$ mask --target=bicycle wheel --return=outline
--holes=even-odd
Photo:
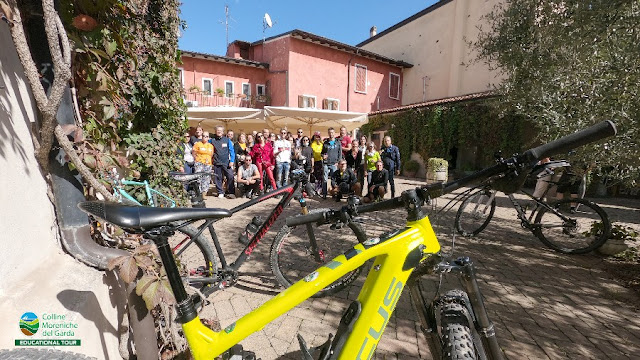
[[[546,208],[541,208],[536,217],[534,225],[534,234],[546,245],[552,249],[565,254],[583,254],[595,250],[604,244],[610,235],[611,224],[605,211],[594,203],[584,199],[563,199],[553,204],[553,211]]]
[[[494,215],[496,204],[495,197],[489,202],[491,195],[491,191],[481,191],[473,194],[466,198],[459,207],[455,220],[455,226],[458,233],[463,236],[470,237],[475,236],[486,228]]]
[[[192,226],[185,226],[178,229],[174,235],[169,238],[169,244],[176,260],[177,265],[180,270],[181,274],[190,286],[200,291],[206,296],[213,291],[213,283],[212,279],[218,271],[216,259],[210,246],[203,234],[196,236],[198,230]]]
[[[479,359],[479,353],[485,352],[477,335],[474,340],[473,324],[469,324],[471,318],[465,306],[459,302],[461,295],[465,298],[467,298],[465,293],[459,290],[452,290],[437,300],[439,309],[440,317],[442,357],[444,359]]]
[[[329,226],[311,227],[317,243],[317,252],[312,249],[307,226],[289,227],[285,224],[277,234],[272,244],[270,254],[270,263],[272,271],[280,285],[286,288],[310,274],[315,270],[352,247],[358,243],[356,236],[350,231],[343,231],[331,230]],[[317,293],[314,297],[322,297],[336,293],[349,286],[361,274],[362,266],[344,276]],[[315,209],[310,212],[324,211],[327,209]]]

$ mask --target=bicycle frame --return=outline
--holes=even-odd
[[[175,274],[168,277],[178,303],[179,313],[187,314],[183,320],[183,329],[195,359],[212,359],[277,318],[341,277],[361,266],[368,260],[376,258],[357,300],[357,306],[352,305],[343,318],[348,324],[350,329],[333,342],[340,347],[335,350],[341,359],[368,359],[372,356],[407,281],[412,272],[421,260],[436,253],[441,249],[428,218],[424,217],[418,221],[408,222],[405,228],[356,245],[270,300],[257,309],[238,320],[220,332],[215,332],[203,325],[198,317],[179,277],[174,259],[165,236],[151,237],[155,241],[168,274]]]
[[[136,186],[144,186],[146,196],[148,200],[148,206],[154,207],[158,205],[154,203],[153,196],[154,193],[162,197],[168,201],[172,205],[169,207],[175,207],[176,205],[175,201],[169,197],[158,191],[154,189],[152,189],[147,181],[140,182],[127,180],[118,180],[114,182],[114,195],[119,196],[128,200],[138,205],[143,205],[136,199],[127,192],[123,187],[123,185]]]
[[[280,201],[271,212],[267,218],[258,229],[243,250],[230,265],[227,262],[213,225],[217,219],[207,221],[198,227],[198,233],[195,237],[199,235],[206,229],[208,229],[214,244],[220,262],[221,270],[238,271],[251,254],[266,235],[268,231],[282,213],[285,207],[293,198],[297,191],[301,186],[301,181],[295,180],[293,183],[271,192],[267,193],[233,208],[228,210],[233,214],[261,202],[279,195],[284,195]],[[204,293],[209,294],[214,291],[219,290],[219,288],[212,288]],[[227,287],[234,284],[228,282],[222,287]],[[215,280],[211,280],[210,283],[215,283]],[[198,278],[203,282],[204,278]],[[188,245],[182,248],[188,248]]]

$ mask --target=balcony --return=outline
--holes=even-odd
[[[265,106],[270,105],[270,98],[267,96],[247,96],[243,94],[233,94],[229,96],[222,94],[209,94],[202,92],[186,92],[184,100],[187,107],[207,107],[226,106],[235,107],[258,108],[262,108]]]

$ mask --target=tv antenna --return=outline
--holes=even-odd
[[[273,25],[272,19],[268,13],[265,13],[263,19],[263,43],[265,39],[265,33],[267,28],[271,28]]]
[[[224,22],[222,21],[218,21],[225,26],[226,38],[226,45],[228,49],[229,43],[229,30],[230,24],[229,26],[229,21],[230,19],[234,20],[229,16],[229,7],[226,3],[225,6],[225,18]]]

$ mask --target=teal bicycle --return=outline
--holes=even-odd
[[[113,186],[113,195],[119,202],[131,205],[158,207],[167,207],[171,208],[176,207],[176,203],[173,199],[159,191],[151,187],[148,181],[135,181],[120,179],[120,178],[115,168],[107,175]],[[126,186],[133,192],[134,196],[126,190]]]

